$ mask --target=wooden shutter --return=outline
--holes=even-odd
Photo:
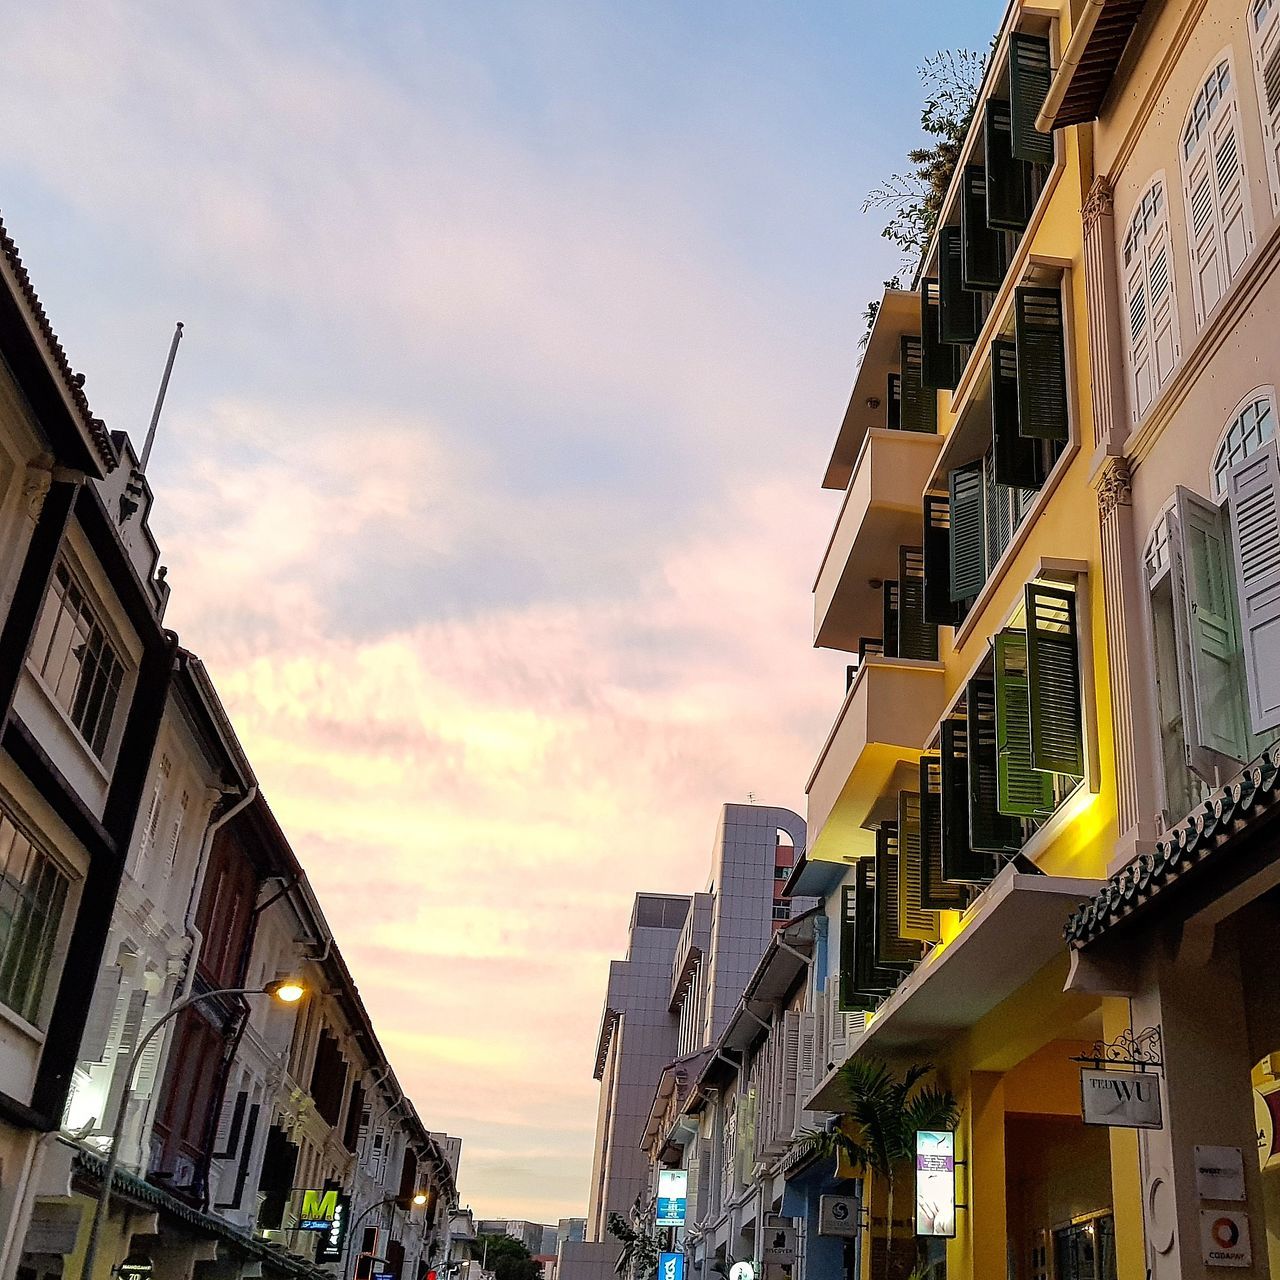
[[[1030,581],[1025,587],[1027,675],[1030,683],[1030,718],[1031,760],[1034,768],[1082,778],[1084,771],[1084,751],[1075,592]]]
[[[1005,631],[995,637],[994,649],[997,757],[997,807],[1001,813],[1015,817],[1040,818],[1053,810],[1053,779],[1051,774],[1037,770],[1032,762],[1030,710],[1027,667],[1028,657],[1027,637],[1023,632]]]
[[[1232,562],[1222,510],[1178,485],[1169,530],[1174,586],[1175,632],[1181,668],[1179,687],[1188,766],[1204,780],[1215,783],[1219,772],[1231,773],[1251,756],[1242,674],[1241,641],[1232,576]]]
[[[969,793],[969,837],[972,850],[993,853],[1015,852],[1023,844],[1021,821],[1000,812],[998,804],[998,764],[996,724],[995,684],[992,677],[981,675],[971,679],[966,688],[966,715]]]
[[[1145,249],[1146,276],[1150,314],[1150,343],[1153,381],[1152,394],[1168,380],[1180,355],[1180,342],[1173,271],[1173,256],[1169,226],[1165,221],[1152,236]]]
[[[916,792],[903,790],[898,792],[899,874],[899,932],[903,938],[913,939],[923,942],[935,942],[938,937],[938,921],[935,913],[926,909],[922,901],[923,884],[920,804],[921,796]]]
[[[889,429],[902,429],[902,382],[901,373],[892,372],[888,374],[887,398],[887,425]]]
[[[1015,330],[1019,417],[1019,428],[1022,436],[1062,441],[1069,438],[1066,377],[1065,332],[1060,291],[1056,288],[1022,287],[1015,292]]]
[[[1259,0],[1250,5],[1248,21],[1252,45],[1256,85],[1262,119],[1273,210],[1280,209],[1280,6],[1269,5],[1260,23],[1255,17]]]
[[[986,570],[988,574],[992,572],[1011,541],[1014,527],[1013,518],[1012,496],[1015,491],[1008,487],[996,483],[993,451],[989,451],[982,461],[982,476],[983,480],[987,542],[986,551]]]
[[[903,966],[880,966],[876,957],[876,935],[875,858],[865,857],[858,860],[854,870],[857,918],[862,926],[858,931],[855,944],[855,977],[857,990],[874,1000],[893,990],[900,981],[903,974]],[[877,848],[880,839],[877,831]]]
[[[1052,78],[1048,38],[1021,33],[1011,35],[1009,62],[1010,94],[1014,156],[1025,162],[1051,164],[1054,158],[1053,135],[1040,132],[1035,125],[1035,121],[1045,102]]]
[[[940,336],[939,282],[932,280],[924,280],[921,287],[921,380],[924,388],[934,390],[943,389],[954,390],[958,383],[961,370],[959,348],[942,340]]]
[[[1013,155],[1010,103],[997,99],[989,99],[985,106],[984,127],[987,221],[991,227],[1018,232],[1025,230],[1029,218],[1031,203],[1030,171],[1028,165]]]
[[[81,1042],[79,1060],[88,1063],[101,1063],[106,1055],[109,1036],[115,1016],[120,993],[122,971],[118,965],[106,965],[98,972],[94,985],[94,991]]]
[[[963,716],[952,716],[942,722],[940,760],[940,837],[942,877],[947,881],[971,884],[982,884],[990,881],[994,873],[994,864],[989,852],[975,850],[970,841],[970,812],[967,719]]]
[[[1019,429],[1017,364],[1015,343],[996,339],[991,346],[992,409],[994,479],[1000,485],[1039,490],[1046,477],[1043,450],[1039,441],[1024,436]]]
[[[1280,726],[1280,456],[1275,438],[1231,469],[1227,483],[1244,662],[1252,732],[1260,735]]]
[[[968,891],[963,885],[946,883],[942,857],[942,831],[941,762],[939,756],[926,754],[921,756],[919,801],[920,819],[921,874],[920,898],[922,907],[932,911],[963,908],[968,902]]]
[[[917,547],[899,547],[898,611],[898,657],[934,661],[938,659],[938,635],[937,626],[928,621],[925,615],[924,549]]]
[[[882,655],[888,657],[898,657],[899,625],[899,583],[895,580],[886,580],[882,586]]]
[[[950,553],[950,506],[948,496],[927,493],[923,500],[923,561],[924,583],[924,616],[927,622],[937,625],[957,626],[963,615],[961,609],[951,594]]]
[[[1190,156],[1183,157],[1183,192],[1187,215],[1188,239],[1190,248],[1196,321],[1198,328],[1216,305],[1225,290],[1226,278],[1215,193],[1212,150],[1206,138],[1201,138]]]
[[[1252,221],[1248,207],[1248,191],[1242,138],[1240,134],[1238,98],[1234,95],[1220,108],[1218,118],[1211,124],[1209,140],[1214,169],[1214,195],[1224,257],[1225,273],[1224,285],[1238,273],[1253,243]]]
[[[841,913],[840,917],[838,1007],[842,1011],[859,1011],[874,1007],[870,997],[858,989],[857,974],[858,920],[856,885],[846,885],[841,888]]]
[[[923,349],[921,337],[911,335],[902,335],[900,344],[902,383],[901,418],[901,429],[925,433],[937,433],[937,398],[934,390],[923,384]]]
[[[877,967],[901,967],[918,961],[922,953],[922,944],[918,940],[904,938],[900,931],[901,907],[901,890],[897,823],[882,821],[877,830],[875,865],[875,961]]]
[[[985,546],[985,520],[982,467],[981,461],[954,469],[949,475],[950,571],[950,593],[953,601],[968,601],[980,592],[986,579]]]
[[[1153,398],[1155,385],[1154,362],[1154,350],[1152,344],[1145,249],[1140,248],[1134,255],[1126,277],[1125,294],[1126,320],[1130,361],[1130,384],[1133,394],[1131,417],[1135,420],[1143,414]]]
[[[984,168],[980,165],[965,166],[962,177],[961,220],[961,276],[963,287],[970,290],[999,290],[1007,267],[1003,234],[987,225],[986,181]]]
[[[982,321],[978,295],[964,288],[961,254],[961,229],[957,226],[945,226],[939,232],[939,336],[943,343],[968,344],[975,342],[981,329]]]

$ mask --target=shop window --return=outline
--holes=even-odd
[[[0,1001],[30,1023],[40,1023],[44,991],[53,960],[69,883],[68,878],[7,814],[0,809]]]
[[[1180,353],[1172,248],[1163,175],[1156,176],[1139,202],[1125,236],[1122,255],[1125,296],[1125,345],[1128,364],[1132,419],[1139,419],[1171,374]]]
[[[1238,273],[1254,240],[1248,200],[1248,183],[1239,120],[1239,106],[1229,57],[1223,57],[1213,67],[1193,100],[1183,132],[1181,152],[1184,206],[1192,264],[1193,295],[1197,326],[1202,325],[1226,291],[1229,281]]]
[[[1055,1228],[1053,1234],[1054,1280],[1117,1280],[1117,1269],[1114,1219],[1110,1212]]]
[[[1251,0],[1249,30],[1259,108],[1262,123],[1273,209],[1280,209],[1280,4],[1275,0]]]

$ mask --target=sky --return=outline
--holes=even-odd
[[[310,875],[399,1076],[427,1124],[464,1138],[460,1191],[479,1215],[547,1220],[584,1213],[598,1090],[591,1074],[609,959],[622,956],[633,893],[702,888],[720,804],[754,799],[803,811],[805,780],[842,699],[844,655],[813,651],[811,586],[840,497],[818,487],[856,369],[863,308],[900,261],[861,202],[919,140],[920,60],[942,47],[985,47],[1004,10],[1000,0],[490,2],[227,0],[211,5],[46,0],[9,14],[0,101],[0,209],[98,416],[142,440],[174,321],[187,325],[148,476],[157,494],[152,520],[174,592],[167,621],[207,662],[271,803]]]

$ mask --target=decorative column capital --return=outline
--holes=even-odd
[[[1105,520],[1120,505],[1128,506],[1131,502],[1131,473],[1128,460],[1122,457],[1111,457],[1104,465],[1095,484],[1101,519]]]
[[[1099,175],[1095,179],[1082,209],[1083,228],[1086,235],[1091,234],[1100,218],[1113,216],[1114,210],[1112,185],[1105,176]]]
[[[51,488],[53,477],[51,455],[42,455],[27,465],[22,494],[28,514],[33,521],[39,519],[45,500]]]

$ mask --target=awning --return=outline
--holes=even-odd
[[[1031,979],[1055,957],[1064,954],[1062,931],[1065,921],[1081,902],[1093,896],[1104,882],[1096,879],[1025,874],[1007,866],[967,913],[963,930],[949,942],[936,946],[873,1015],[864,1031],[850,1044],[849,1057],[862,1053],[882,1058],[925,1049],[959,1031],[972,1026]],[[835,1083],[838,1067],[823,1080],[805,1108],[820,1111],[839,1111],[840,1098]]]

